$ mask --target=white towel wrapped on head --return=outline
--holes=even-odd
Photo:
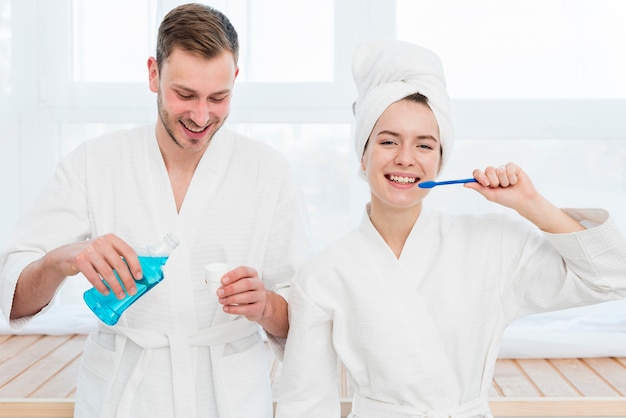
[[[362,157],[367,140],[377,120],[389,105],[415,93],[420,93],[428,98],[428,103],[438,123],[442,150],[442,162],[440,172],[449,159],[453,148],[454,136],[450,105],[442,64],[438,56],[432,51],[404,41],[389,40],[364,42],[357,47],[353,59],[352,70],[358,93],[354,108],[356,121],[355,148],[358,159]]]

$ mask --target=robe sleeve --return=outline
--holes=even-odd
[[[311,242],[305,209],[299,196],[296,184],[289,166],[285,163],[283,183],[274,214],[268,241],[263,274],[263,278],[266,288],[276,293],[287,300],[291,284],[296,271],[300,266],[311,254]],[[283,359],[285,344],[286,340],[267,333],[270,346],[274,354],[279,360]]]
[[[340,406],[337,373],[337,356],[332,343],[332,323],[329,314],[311,302],[296,282],[292,287],[289,299],[290,320],[291,324],[281,373],[276,418],[317,418],[321,417],[330,418],[340,416]]]
[[[509,295],[510,299],[516,299],[519,310],[514,316],[519,317],[530,314],[582,306],[626,297],[626,241],[616,225],[605,210],[598,209],[566,210],[568,214],[585,225],[588,229],[578,232],[566,234],[542,234],[538,237],[527,241],[525,248],[530,248],[528,257],[522,257],[521,268],[512,288],[514,293]]]
[[[19,276],[25,267],[43,256],[48,252],[63,245],[88,238],[90,231],[83,170],[85,147],[80,147],[59,165],[54,175],[27,214],[18,222],[7,243],[0,254],[0,307],[8,321],[12,305],[14,293]],[[10,327],[15,330],[23,328],[34,316],[9,321]],[[50,304],[36,315],[41,315],[49,308]]]

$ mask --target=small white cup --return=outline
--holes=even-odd
[[[216,294],[218,288],[222,286],[221,279],[227,272],[231,270],[230,265],[223,263],[213,263],[205,266],[205,283],[207,284],[208,288],[211,293]]]

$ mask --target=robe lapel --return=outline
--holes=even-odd
[[[419,219],[408,238],[400,258],[396,257],[367,217],[364,221],[367,235],[376,242],[378,249],[388,260],[380,265],[382,269],[391,267],[393,271],[382,271],[378,273],[383,277],[393,274],[395,287],[394,294],[402,309],[403,318],[396,319],[412,330],[419,337],[416,348],[416,361],[420,362],[420,368],[424,375],[415,377],[424,391],[424,399],[437,399],[444,400],[454,395],[457,390],[455,383],[457,380],[439,335],[439,331],[430,313],[427,305],[420,294],[417,285],[428,277],[422,277],[428,274],[428,263],[420,260],[429,260],[428,241],[422,236],[422,225],[428,226],[428,219]]]
[[[415,287],[413,278],[415,274],[411,265],[400,261],[397,265],[397,274],[404,279],[403,284],[404,289],[397,292],[402,295],[407,315],[414,320],[411,326],[422,336],[423,344],[416,348],[420,357],[424,359],[423,367],[425,372],[420,378],[424,388],[429,388],[433,391],[424,398],[426,399],[448,398],[456,390],[455,385],[457,381],[452,365],[447,357],[445,348],[440,338],[438,326],[434,321],[429,310],[420,293]],[[428,377],[432,377],[433,381],[428,383]],[[442,386],[446,388],[444,392],[440,391]]]
[[[437,242],[441,236],[436,232],[438,225],[434,216],[424,210],[413,227],[409,235],[397,264],[407,290],[406,294],[410,296],[412,303],[412,314],[415,319],[416,324],[428,339],[429,350],[428,355],[432,361],[431,365],[435,367],[434,376],[438,376],[438,381],[443,382],[447,387],[444,398],[455,396],[457,379],[455,371],[446,354],[445,347],[440,337],[440,325],[433,318],[427,304],[420,291],[420,284],[425,281],[435,280],[438,278],[432,276],[438,266],[432,264],[432,260],[437,260],[436,252],[438,247]],[[435,391],[431,396],[435,399],[442,396],[442,392]]]
[[[191,325],[190,329],[195,329],[196,319],[194,305],[192,272],[189,267],[193,265],[191,258],[193,253],[193,246],[197,242],[196,235],[206,221],[203,216],[215,195],[217,190],[227,172],[227,166],[233,151],[233,146],[226,134],[221,130],[216,133],[198,165],[190,184],[179,212],[177,214],[175,200],[165,165],[155,140],[150,150],[155,176],[159,176],[154,183],[163,187],[156,187],[153,196],[153,204],[158,212],[155,228],[167,232],[173,232],[181,242],[164,267],[166,277],[176,278],[172,280],[165,280],[161,285],[169,293],[172,315],[178,320]],[[181,300],[187,301],[181,305]]]

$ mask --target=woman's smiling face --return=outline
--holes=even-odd
[[[419,181],[435,179],[441,163],[441,152],[438,123],[428,104],[404,99],[390,105],[378,119],[370,135],[361,163],[371,190],[371,206],[385,206],[397,208],[410,208],[419,205],[429,190],[418,188]]]

